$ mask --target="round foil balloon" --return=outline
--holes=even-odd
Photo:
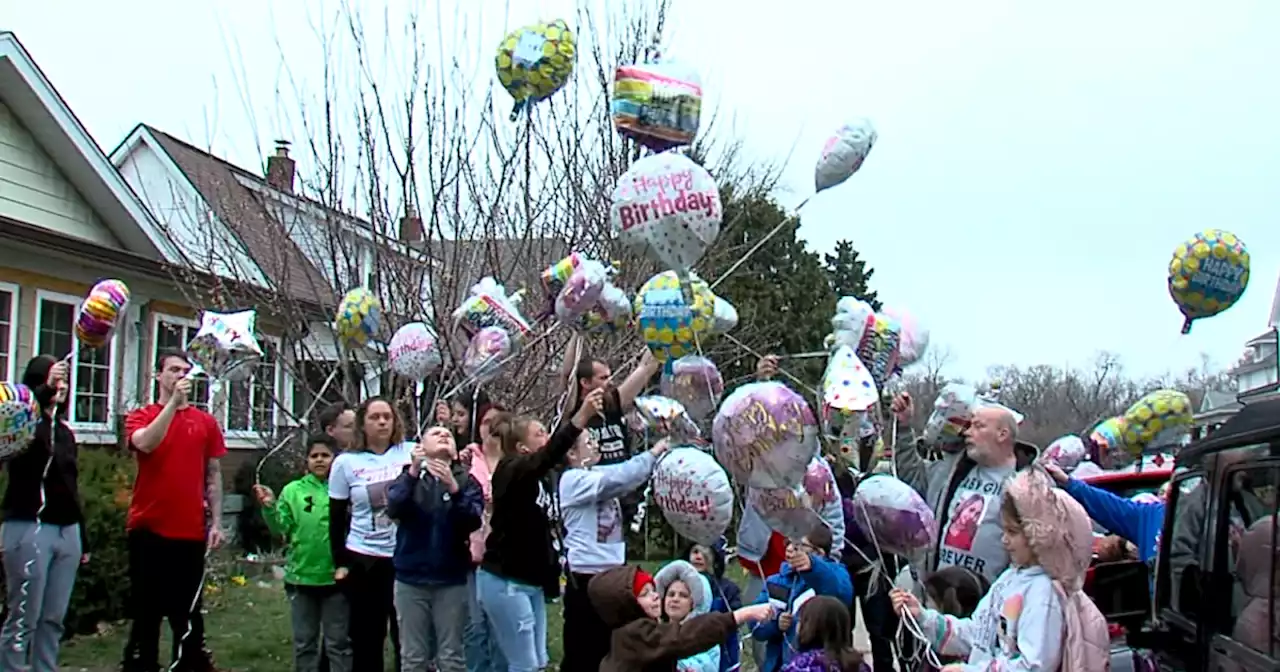
[[[654,500],[668,522],[677,533],[700,544],[712,545],[724,534],[732,518],[734,498],[732,488],[725,472],[713,457],[694,447],[679,447],[673,449],[658,462],[653,471],[651,479],[651,492]]]
[[[79,308],[74,330],[79,343],[84,347],[95,348],[103,347],[111,338],[117,325],[127,309],[131,292],[122,280],[106,279],[95,284]]]
[[[648,431],[659,437],[669,437],[674,441],[685,441],[697,438],[701,432],[687,413],[683,404],[673,399],[662,396],[652,395],[635,398],[636,414],[642,422],[641,429]]]
[[[412,322],[404,325],[394,333],[388,347],[389,366],[396,374],[417,382],[422,382],[442,367],[442,357],[435,338],[426,324],[419,322]]]
[[[613,230],[624,243],[643,250],[661,264],[681,274],[689,272],[714,242],[719,234],[723,212],[718,187],[708,172],[685,156],[673,153],[660,153],[639,159],[621,176],[613,193],[611,216]]]
[[[818,452],[819,444],[815,417],[801,395],[778,382],[759,382],[740,386],[724,400],[713,422],[713,441],[717,457],[735,479],[756,488],[768,489],[796,487],[800,483],[809,463]]]
[[[489,382],[497,377],[504,359],[510,355],[514,346],[509,334],[502,327],[491,326],[480,329],[471,339],[465,351],[462,363],[463,373],[478,384]]]
[[[255,334],[256,311],[250,310],[233,313],[219,313],[203,311],[200,328],[187,345],[186,350],[192,361],[211,377],[229,382],[245,381],[254,374],[258,363],[264,356]]]
[[[349,347],[363,347],[375,335],[380,325],[382,305],[379,299],[366,288],[356,288],[349,291],[339,302],[335,323],[336,335]]]
[[[875,475],[862,479],[851,500],[853,521],[872,537],[881,549],[889,553],[905,555],[930,547],[936,539],[937,525],[933,512],[917,492],[907,484],[891,476],[883,475]]]
[[[521,27],[508,34],[499,46],[495,60],[496,73],[500,82],[516,102],[511,117],[513,121],[524,108],[552,95],[566,84],[574,68],[576,48],[576,38],[563,19]]]
[[[635,312],[638,326],[647,345],[659,362],[667,362],[696,351],[695,334],[707,333],[713,318],[714,296],[704,282],[693,275],[690,285],[693,301],[692,307],[687,302],[685,293],[675,272],[668,271],[654,276],[642,286],[635,299]]]
[[[646,63],[619,67],[615,70],[613,98],[611,108],[614,125],[619,133],[656,152],[662,152],[675,147],[691,144],[699,128],[702,91],[698,74],[691,68],[656,56]]]
[[[34,438],[36,429],[40,416],[40,408],[31,390],[26,385],[0,382],[0,461],[8,460],[27,450]]]
[[[728,333],[737,327],[739,320],[738,312],[734,306],[728,301],[718,295],[714,295],[714,316],[713,323],[711,327],[711,333],[716,334]]]
[[[829,359],[823,379],[823,409],[827,422],[833,427],[843,426],[847,419],[863,414],[880,400],[878,389],[872,378],[871,374],[849,346],[839,346]]]
[[[810,463],[807,468],[802,481],[802,487],[806,494],[810,497],[812,506],[819,507],[827,503],[838,500],[838,492],[832,471],[824,458],[817,456]]]
[[[815,187],[818,192],[841,184],[854,174],[861,166],[877,139],[877,134],[870,120],[863,118],[857,118],[851,120],[836,131],[826,142],[815,168]]]
[[[930,335],[928,330],[922,327],[917,321],[912,314],[905,310],[886,307],[880,312],[896,322],[900,327],[900,337],[898,355],[898,368],[904,368],[920,360],[923,356],[927,349]]]
[[[1191,402],[1187,395],[1176,390],[1164,389],[1149,393],[1130,406],[1123,415],[1125,423],[1124,442],[1130,451],[1137,453],[1149,447],[1162,447],[1177,442],[1181,435],[1189,432],[1193,422]],[[1155,445],[1158,438],[1162,445]]]
[[[1080,437],[1073,435],[1066,435],[1055,440],[1042,451],[1038,459],[1042,463],[1056,465],[1064,471],[1070,473],[1083,461],[1089,457],[1087,448],[1084,442]]]
[[[724,381],[716,365],[708,358],[697,355],[687,355],[674,361],[669,370],[664,372],[660,380],[660,390],[663,395],[682,403],[694,421],[702,421],[712,415],[724,393]]]
[[[595,305],[581,316],[577,322],[577,326],[587,332],[597,332],[612,333],[625,329],[630,325],[632,318],[632,302],[623,291],[611,282],[606,282]]]
[[[470,335],[475,335],[484,328],[496,326],[502,328],[513,341],[519,343],[533,330],[519,311],[520,292],[509,294],[492,276],[486,276],[470,289],[468,296],[454,312],[453,316],[456,324]]]
[[[1182,333],[1189,333],[1193,320],[1213,316],[1231,307],[1242,295],[1247,287],[1250,270],[1250,257],[1243,242],[1233,234],[1222,230],[1213,229],[1198,233],[1175,249],[1169,268],[1168,286],[1169,292],[1185,318]]]
[[[596,306],[605,287],[609,280],[609,275],[604,265],[597,261],[585,258],[569,277],[554,301],[554,311],[557,319],[567,323],[573,323],[582,315]]]
[[[753,487],[747,490],[747,502],[773,530],[790,539],[799,539],[809,534],[815,527],[823,522],[809,495],[800,487],[766,489]]]

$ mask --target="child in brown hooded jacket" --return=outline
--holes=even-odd
[[[600,672],[675,672],[678,661],[716,646],[723,642],[743,623],[770,619],[772,611],[768,604],[751,605],[729,613],[713,612],[693,617],[680,623],[661,622],[661,598],[650,574],[632,565],[606,570],[592,578],[588,586],[588,595],[598,614],[612,630],[610,652],[600,665]]]

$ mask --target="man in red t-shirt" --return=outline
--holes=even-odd
[[[131,412],[124,423],[129,447],[137,459],[138,467],[127,523],[132,624],[122,663],[123,672],[156,672],[161,622],[167,617],[174,637],[172,660],[182,659],[175,669],[184,672],[211,672],[216,669],[206,649],[199,600],[203,587],[206,552],[222,543],[222,480],[219,459],[227,452],[222,432],[211,414],[188,404],[191,365],[183,351],[167,350],[158,354],[156,376],[159,390],[157,402]]]

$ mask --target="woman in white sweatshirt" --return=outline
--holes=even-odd
[[[666,452],[669,443],[661,441],[651,449],[620,464],[593,467],[600,459],[598,447],[585,431],[567,455],[567,468],[561,476],[558,489],[560,511],[565,533],[564,544],[568,565],[563,607],[563,658],[560,668],[563,672],[596,672],[609,651],[611,630],[594,610],[587,593],[587,585],[595,575],[627,563],[622,511],[618,498],[639,488],[647,482],[659,456]]]

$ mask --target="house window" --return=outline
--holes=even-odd
[[[81,298],[39,290],[37,296],[35,352],[59,357],[71,352],[71,377],[66,405],[68,419],[75,427],[108,430],[114,406],[114,339],[103,348],[80,347],[73,328]]]
[[[0,373],[7,381],[15,381],[18,374],[15,370],[17,311],[19,288],[15,285],[0,282]]]
[[[257,365],[254,374],[249,379],[228,384],[227,401],[217,419],[228,433],[244,434],[273,433],[276,422],[277,393],[280,388],[276,340],[258,333],[258,341],[264,355]],[[198,331],[198,325],[194,320],[158,314],[155,316],[152,361],[163,348],[183,350]],[[202,373],[194,379],[191,403],[211,413],[212,389],[209,378]],[[158,384],[152,383],[152,400],[158,398]]]

